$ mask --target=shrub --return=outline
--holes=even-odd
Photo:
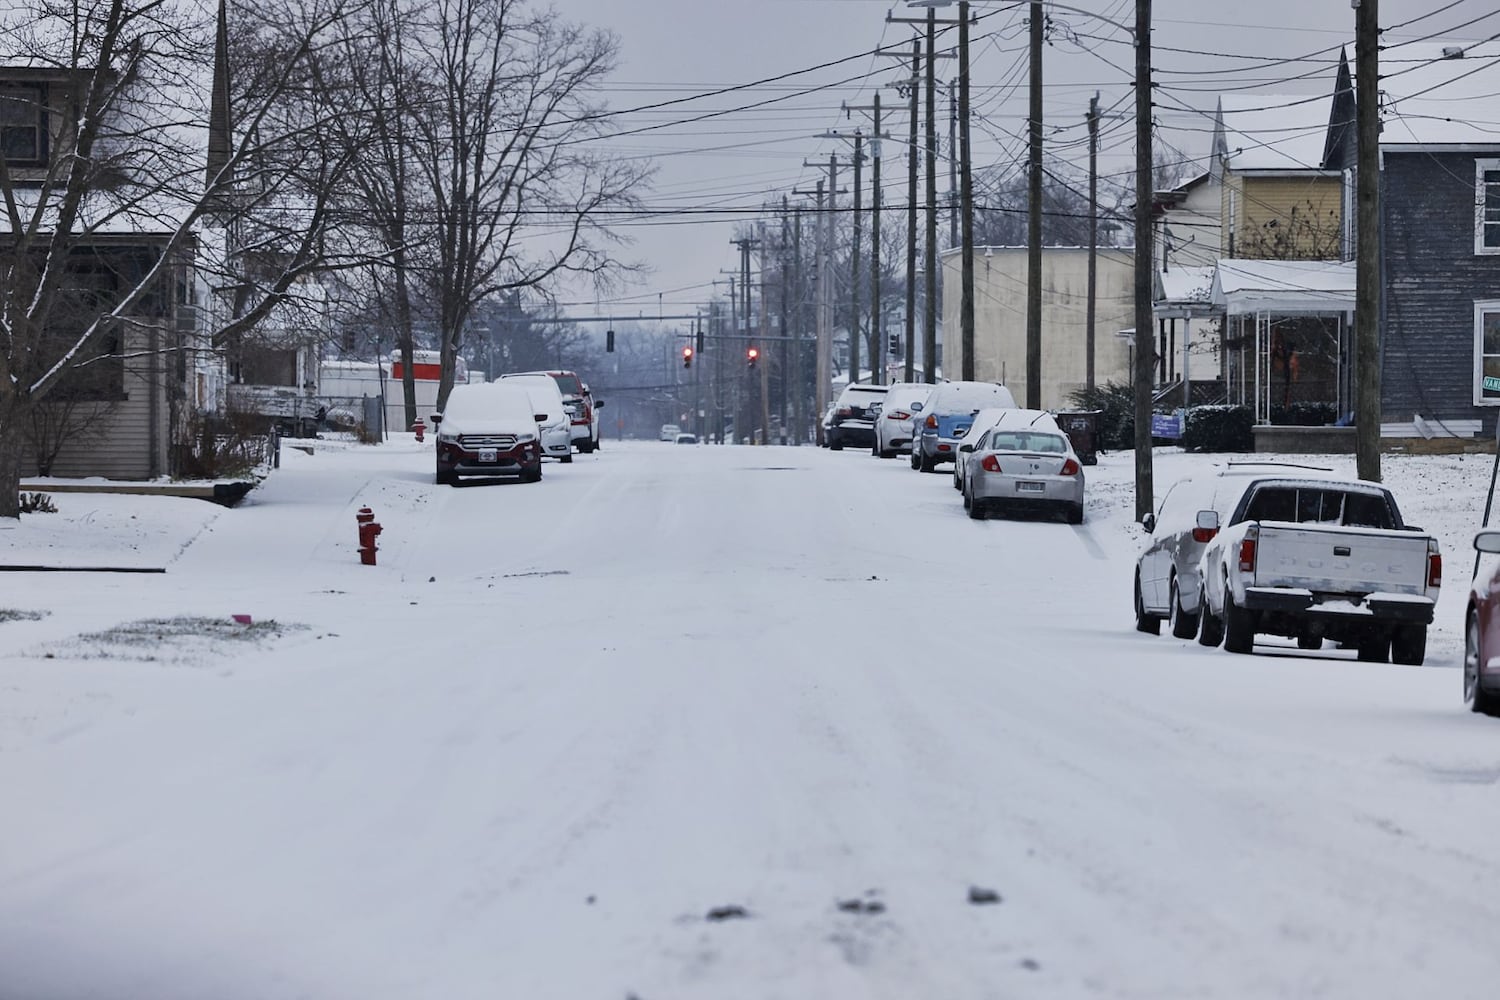
[[[188,418],[183,439],[177,450],[176,477],[182,479],[224,479],[249,477],[270,458],[271,440],[262,421],[251,415],[231,413],[226,415],[199,413]]]
[[[1295,402],[1287,406],[1273,405],[1270,411],[1270,424],[1277,425],[1320,427],[1334,424],[1338,417],[1337,408],[1333,402]]]
[[[1098,445],[1101,451],[1134,449],[1134,390],[1128,385],[1109,382],[1097,385],[1093,390],[1081,389],[1070,394],[1070,399],[1075,409],[1101,411]]]
[[[1206,452],[1248,452],[1254,450],[1253,415],[1249,408],[1241,405],[1211,405],[1192,408],[1189,414],[1181,443],[1184,450]]]

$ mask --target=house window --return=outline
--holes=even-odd
[[[1500,406],[1500,301],[1476,302],[1475,313],[1475,375],[1474,404],[1479,405],[1491,405]]]
[[[42,86],[36,85],[0,84],[0,153],[9,165],[37,165],[42,163],[47,155],[46,113]]]
[[[1500,254],[1500,159],[1477,159],[1476,164],[1475,212],[1475,253],[1480,254]]]

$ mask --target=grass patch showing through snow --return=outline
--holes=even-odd
[[[0,623],[15,621],[38,621],[49,615],[50,611],[39,611],[16,609],[0,608]]]
[[[225,618],[181,616],[172,618],[145,619],[126,623],[99,632],[85,633],[45,651],[47,659],[62,656],[86,659],[116,659],[149,662],[186,662],[225,656],[235,646],[261,646],[278,639],[289,633],[307,629],[304,625],[268,620],[244,624]]]

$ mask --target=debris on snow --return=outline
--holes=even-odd
[[[732,904],[711,909],[706,914],[706,920],[717,922],[733,919],[744,919],[749,917],[749,913],[744,907]]]
[[[997,904],[1002,901],[1000,894],[992,889],[976,886],[971,886],[968,893],[968,902],[974,905],[986,905]]]

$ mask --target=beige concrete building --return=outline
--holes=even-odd
[[[1005,382],[1019,403],[1027,400],[1026,372],[1027,250],[1023,247],[975,248],[975,375],[978,380]],[[1088,248],[1050,247],[1043,249],[1042,304],[1041,406],[1052,410],[1072,407],[1071,393],[1085,387],[1087,371],[1087,298]],[[1133,351],[1130,342],[1117,336],[1118,331],[1133,328],[1133,250],[1113,247],[1097,251],[1095,365],[1096,384],[1128,382]],[[961,280],[961,254],[955,249],[943,253],[943,315],[947,336],[943,367],[948,378],[958,378],[963,366],[958,294]]]

